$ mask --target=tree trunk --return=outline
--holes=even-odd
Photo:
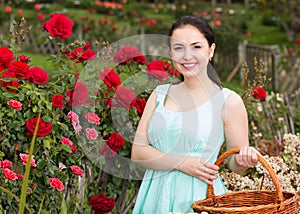
[[[244,6],[248,6],[249,4],[249,0],[244,0]]]
[[[226,0],[228,6],[230,6],[232,2],[231,0]]]
[[[211,5],[214,6],[216,5],[216,0],[211,0]]]

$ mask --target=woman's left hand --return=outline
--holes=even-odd
[[[240,166],[247,168],[252,166],[256,165],[258,161],[257,154],[259,153],[255,148],[247,146],[245,146],[241,148],[239,154],[236,155],[235,158],[237,165]]]

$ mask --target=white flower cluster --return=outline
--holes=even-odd
[[[300,169],[300,134],[296,135],[290,134],[285,134],[283,138],[284,144],[284,152],[283,157],[285,161],[288,165],[290,169],[297,170],[299,171]]]
[[[271,156],[265,155],[264,157],[273,169],[274,170],[280,184],[282,191],[293,192],[297,193],[300,197],[300,152],[300,135],[285,134],[284,138],[285,146],[283,157],[279,156]],[[220,173],[226,187],[229,192],[233,191],[252,190],[275,190],[275,185],[271,178],[269,173],[265,167],[260,163],[258,163],[253,170],[249,170],[249,173],[242,176],[233,172],[229,172],[225,170]],[[300,200],[298,200],[299,209],[298,210],[298,214],[300,214]]]

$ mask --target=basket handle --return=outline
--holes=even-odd
[[[273,169],[267,161],[259,154],[257,154],[258,160],[266,169],[270,175],[274,184],[278,195],[278,199],[280,203],[280,207],[279,210],[283,210],[284,208],[284,199],[283,195],[278,178]],[[218,158],[215,163],[215,165],[220,166],[221,163],[229,156],[234,154],[238,154],[240,152],[240,148],[236,148],[227,151],[218,157]],[[215,201],[214,198],[215,198],[214,189],[212,185],[208,185],[207,194],[207,198],[211,198],[214,202]]]

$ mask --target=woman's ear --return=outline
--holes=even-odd
[[[216,47],[215,43],[213,43],[210,47],[210,51],[209,55],[210,59],[213,58],[215,49]]]

